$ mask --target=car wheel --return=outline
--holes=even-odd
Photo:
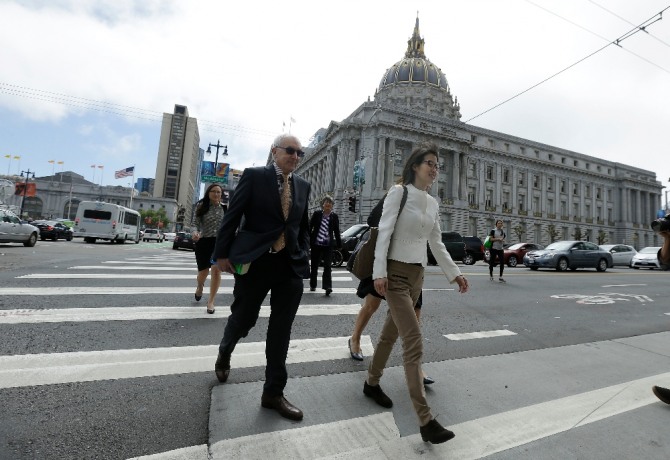
[[[560,258],[557,264],[556,269],[558,271],[566,271],[569,267],[568,261],[565,257],[561,257],[563,258]]]
[[[179,249],[177,248],[179,247],[175,244],[174,243],[172,249],[175,250]]]
[[[463,259],[463,263],[466,265],[473,265],[475,262],[473,255],[469,253],[466,253]]]
[[[37,239],[37,235],[36,233],[32,233],[27,241],[26,241],[22,244],[27,247],[34,247],[36,243]]]
[[[66,238],[66,241],[72,241],[73,238],[72,235],[68,235]]]
[[[57,241],[58,239],[59,238],[55,235],[51,238],[53,242],[54,241]]]
[[[516,267],[518,263],[516,256],[511,255],[508,261],[507,265],[510,267]]]
[[[530,267],[529,266],[530,270],[537,271],[539,267]]]
[[[604,259],[600,259],[596,267],[597,271],[602,272],[606,271],[608,266],[606,259],[602,258]]]
[[[332,255],[331,262],[331,266],[334,267],[340,267],[343,263],[343,257],[342,253],[338,250],[333,250]]]

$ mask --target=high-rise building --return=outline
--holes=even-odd
[[[197,200],[198,194],[199,169],[201,154],[199,143],[200,139],[197,119],[189,117],[187,107],[182,105],[175,105],[173,114],[164,113],[161,131],[153,196],[176,199],[179,207],[184,209],[182,223],[190,224],[192,218],[193,204]]]
[[[139,193],[146,192],[153,196],[154,187],[155,179],[151,178],[138,178],[135,184],[135,188]]]

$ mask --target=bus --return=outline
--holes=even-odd
[[[135,210],[111,203],[95,201],[81,201],[79,205],[73,228],[73,238],[83,238],[85,243],[94,243],[99,239],[121,244],[128,240],[139,244],[140,238],[140,214]]]

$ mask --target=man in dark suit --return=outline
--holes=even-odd
[[[339,221],[338,215],[332,211],[334,200],[329,196],[325,196],[322,201],[322,210],[315,211],[311,218],[309,227],[310,235],[311,261],[310,286],[310,291],[315,291],[317,284],[318,271],[319,263],[323,260],[324,270],[323,268],[322,287],[325,291],[326,296],[329,296],[332,291],[332,285],[331,264],[333,247],[341,248],[341,239]]]
[[[230,359],[236,344],[256,324],[262,302],[271,290],[270,303],[271,311],[266,341],[266,376],[261,402],[262,407],[276,410],[281,416],[294,420],[301,420],[304,413],[285,399],[283,391],[288,379],[286,361],[292,325],[303,293],[303,280],[309,276],[309,236],[308,203],[311,185],[303,179],[292,174],[304,153],[297,137],[283,133],[275,139],[271,148],[273,161],[269,166],[245,169],[231,200],[219,231],[213,257],[222,271],[233,273],[235,278],[234,297],[215,366],[215,373],[220,382],[226,382],[230,371]]]

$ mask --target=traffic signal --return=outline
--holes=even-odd
[[[349,211],[354,212],[356,212],[356,197],[354,196],[350,196],[348,200],[349,200],[349,208],[348,206]]]

